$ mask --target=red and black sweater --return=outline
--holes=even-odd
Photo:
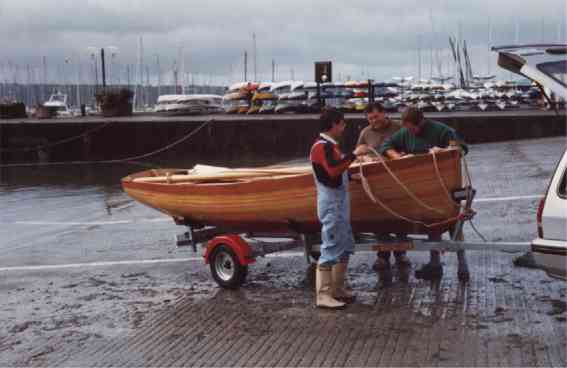
[[[351,163],[355,160],[356,156],[352,153],[345,155],[342,154],[337,144],[321,136],[317,140],[311,148],[310,157],[315,175],[318,181],[324,185],[333,188],[339,188],[342,184],[342,175],[345,170],[347,170]]]

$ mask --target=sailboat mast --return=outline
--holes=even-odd
[[[272,82],[275,82],[275,61],[276,60],[272,59]]]
[[[46,100],[46,95],[45,90],[47,87],[47,61],[46,56],[43,56],[42,59],[43,73],[42,84],[42,97],[41,95],[42,101],[44,101]]]
[[[488,30],[487,59],[487,76],[489,76],[491,72],[491,62],[490,58],[491,58],[490,52],[491,52],[492,34],[492,30],[491,19],[492,18],[488,17]]]
[[[257,74],[257,56],[256,39],[256,35],[257,34],[253,33],[253,45],[254,61],[253,59],[254,65],[254,81],[256,82],[258,81]]]
[[[422,77],[422,72],[421,47],[421,35],[418,35],[418,82],[421,81]]]
[[[246,83],[247,79],[247,67],[248,57],[246,49],[244,52],[244,80]]]

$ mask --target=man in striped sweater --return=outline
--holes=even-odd
[[[318,218],[322,225],[322,238],[321,253],[316,274],[316,306],[326,308],[341,308],[345,306],[345,302],[352,302],[355,298],[345,287],[345,276],[349,259],[354,252],[354,239],[350,222],[350,200],[348,186],[349,179],[348,168],[357,156],[368,154],[368,148],[364,145],[358,146],[354,152],[346,154],[342,153],[337,142],[342,136],[346,126],[343,113],[335,109],[326,109],[321,113],[320,122],[320,135],[312,147],[310,154],[317,190],[317,202]]]

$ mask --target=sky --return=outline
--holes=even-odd
[[[100,48],[106,48],[108,80],[112,83],[125,82],[129,74],[131,82],[149,79],[151,84],[172,83],[175,68],[179,73],[179,79],[200,84],[227,84],[244,79],[244,51],[248,52],[248,80],[272,80],[272,60],[274,60],[276,80],[314,80],[314,61],[333,61],[333,80],[368,79],[387,81],[396,76],[428,77],[454,74],[448,40],[450,35],[467,41],[474,75],[496,74],[502,79],[510,76],[497,67],[495,54],[488,52],[489,46],[519,43],[566,42],[567,0],[399,0],[395,1],[357,0],[298,1],[232,0],[0,0],[0,81],[40,81],[46,78],[48,82],[93,82],[95,78],[93,55],[98,55]],[[45,57],[47,73],[42,72]],[[256,53],[254,49],[253,35],[256,39]],[[140,52],[140,38],[144,52]]]

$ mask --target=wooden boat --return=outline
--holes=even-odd
[[[321,231],[317,216],[316,191],[311,166],[307,164],[300,166],[283,167],[277,166],[249,169],[230,169],[197,165],[193,170],[162,169],[145,171],[122,178],[123,188],[131,197],[176,219],[195,226],[215,226],[240,232],[303,233],[313,233]],[[460,210],[448,193],[461,188],[462,182],[459,150],[451,149],[434,155],[419,155],[386,162],[387,168],[382,162],[354,163],[348,170],[353,174],[360,172],[360,166],[374,196],[388,208],[373,202],[361,183],[354,181],[350,183],[352,224],[354,232],[369,232],[421,234],[446,231],[455,221]],[[423,224],[444,223],[434,229]],[[412,220],[402,220],[399,215]]]

